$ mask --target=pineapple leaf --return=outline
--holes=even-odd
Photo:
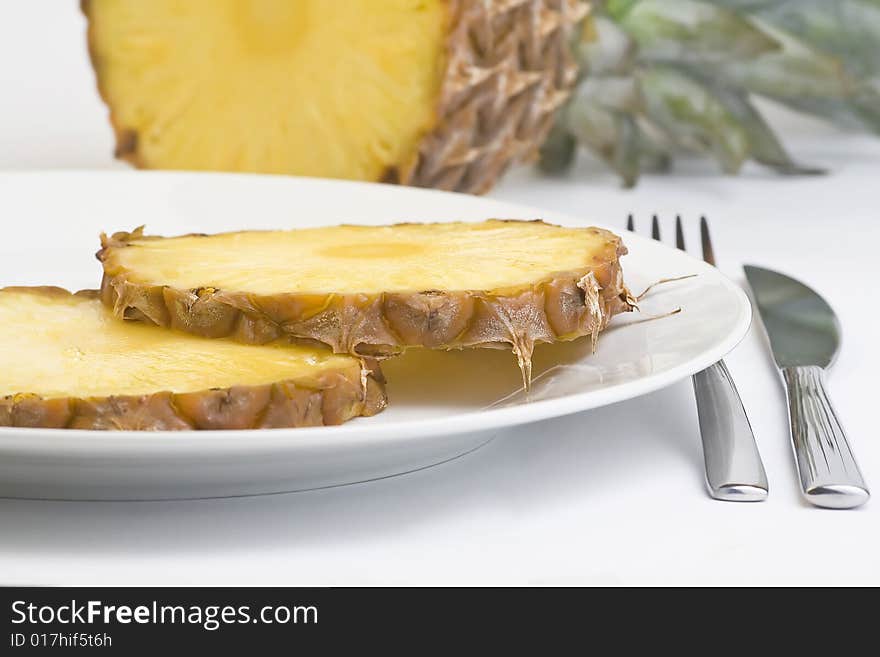
[[[779,98],[782,102],[796,110],[824,118],[843,128],[852,130],[873,132],[880,135],[880,94],[874,93],[851,101],[834,98]]]
[[[637,4],[642,0],[609,0],[604,3],[604,11],[614,20],[618,22]]]
[[[672,167],[672,158],[667,147],[660,144],[650,136],[652,126],[648,125],[646,120],[642,117],[636,119],[637,126],[639,130],[639,147],[640,167],[641,171],[660,172],[666,172]]]
[[[778,51],[781,47],[777,40],[746,19],[729,10],[693,0],[643,0],[631,7],[620,19],[620,26],[638,43],[640,62],[698,62],[702,65],[721,65],[732,61],[749,60],[766,53]]]
[[[738,122],[747,135],[751,158],[784,174],[816,175],[826,173],[822,168],[800,165],[793,161],[783,146],[758,110],[753,106],[745,92],[720,85],[713,85],[710,90],[714,96]]]
[[[561,173],[569,169],[573,164],[576,153],[576,140],[561,123],[557,122],[541,146],[539,152],[539,168],[546,173]]]
[[[639,76],[649,119],[656,125],[678,146],[688,150],[713,153],[725,173],[737,173],[750,154],[749,135],[737,119],[719,99],[705,85],[681,72],[669,67],[657,66],[643,70]]]
[[[598,105],[606,109],[629,113],[637,113],[642,109],[643,103],[638,82],[635,77],[606,76],[602,77],[598,76],[585,79],[578,88],[574,96],[575,101]]]
[[[858,77],[865,77],[880,71],[880,2],[873,0],[765,0],[760,2],[740,0],[709,0],[714,5],[747,12],[780,31],[793,35],[821,51],[838,57],[843,61],[850,73]]]
[[[639,177],[641,164],[639,130],[635,120],[630,114],[616,113],[616,120],[618,129],[619,141],[612,155],[613,159],[612,168],[620,174],[624,188],[634,187]]]
[[[572,160],[577,143],[589,148],[623,177],[625,186],[633,184],[641,171],[669,168],[674,150],[711,153],[726,173],[736,173],[749,158],[785,174],[819,174],[823,170],[795,162],[751,100],[760,95],[847,128],[880,134],[880,0],[596,0],[587,31],[576,48],[583,76],[559,124],[573,141],[554,134],[541,166],[553,170]]]
[[[727,76],[752,92],[783,100],[809,98],[848,98],[852,96],[859,83],[847,74],[839,60],[808,47],[791,39],[787,39],[784,51],[768,54],[754,61],[730,66],[727,71]]]
[[[611,74],[616,75],[624,74],[633,68],[637,54],[637,46],[631,37],[606,16],[597,15],[588,17],[585,29],[588,25],[590,31],[589,38],[583,38],[576,46],[575,51],[582,71],[586,71],[590,76]]]
[[[565,114],[565,128],[579,143],[592,151],[621,176],[624,186],[631,187],[638,181],[641,160],[640,141],[640,132],[632,115],[583,100],[570,104]]]
[[[781,53],[768,54],[755,61],[731,66],[727,73],[728,80],[754,93],[774,99],[796,110],[821,117],[844,128],[880,134],[880,83],[878,79],[861,80],[848,74],[840,60],[804,45],[787,37],[785,50]]]

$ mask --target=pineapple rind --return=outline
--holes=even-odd
[[[336,425],[359,415],[370,416],[382,410],[386,402],[381,372],[376,364],[363,364],[354,377],[350,371],[330,368],[305,378],[296,378],[259,385],[242,385],[189,392],[173,392],[162,390],[147,394],[133,395],[43,397],[30,390],[0,397],[0,427],[60,428],[102,430],[149,430],[248,429]],[[57,287],[1,288],[0,293],[30,294],[42,297],[47,304],[68,303],[73,296],[98,300],[99,292],[92,290],[72,293]]]
[[[582,266],[564,271],[536,272],[521,284],[498,290],[475,289],[369,293],[342,289],[322,294],[287,293],[259,295],[249,291],[210,288],[182,289],[162,284],[141,282],[139,275],[120,264],[117,254],[134,242],[164,238],[143,236],[141,229],[104,236],[98,256],[104,267],[100,298],[117,316],[145,321],[212,338],[227,337],[249,343],[265,343],[284,337],[324,343],[337,352],[377,358],[393,356],[410,347],[457,349],[468,347],[512,347],[528,386],[533,345],[590,336],[594,343],[613,315],[633,309],[631,296],[625,286],[619,258],[627,252],[619,237],[600,228],[585,228],[601,239],[601,245],[584,253]],[[552,230],[559,227],[539,222]]]
[[[414,156],[386,175],[385,180],[411,185],[480,194],[487,192],[512,164],[536,160],[539,148],[551,130],[557,111],[567,100],[578,76],[578,67],[569,46],[577,27],[589,12],[590,4],[583,0],[507,0],[503,2],[485,2],[477,0],[449,0],[449,10],[452,20],[447,47],[446,73],[437,106],[437,126],[421,140]]]

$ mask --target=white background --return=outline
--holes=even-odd
[[[285,584],[645,584],[880,584],[880,500],[857,511],[822,511],[801,502],[788,440],[782,393],[758,326],[728,360],[750,415],[770,479],[772,496],[763,504],[720,503],[709,499],[703,490],[701,453],[691,386],[687,381],[650,396],[562,419],[529,425],[505,433],[481,451],[444,465],[384,481],[305,493],[225,500],[151,503],[74,503],[0,500],[0,583]],[[830,377],[832,391],[867,480],[880,492],[880,433],[877,429],[878,311],[880,220],[880,140],[844,135],[791,115],[774,111],[793,151],[805,162],[830,167],[834,175],[817,178],[782,178],[751,167],[739,178],[722,177],[710,163],[687,162],[674,177],[646,177],[635,191],[619,190],[615,179],[587,161],[564,179],[544,179],[525,168],[510,174],[492,196],[590,217],[591,207],[616,208],[611,216],[595,216],[596,221],[623,226],[625,212],[634,211],[646,227],[651,212],[663,212],[667,236],[673,235],[669,219],[680,210],[689,221],[690,243],[696,244],[694,228],[699,211],[709,214],[722,270],[740,281],[742,262],[768,265],[794,274],[822,291],[842,317],[845,347]],[[0,169],[122,167],[111,160],[111,134],[85,53],[84,23],[73,0],[0,4]],[[0,199],[3,239],[15,240],[16,217],[3,213]]]

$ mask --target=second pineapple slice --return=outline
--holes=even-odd
[[[400,224],[387,226],[341,226],[283,231],[252,231],[167,238],[143,236],[141,230],[104,237],[99,257],[104,267],[102,298],[118,315],[211,337],[232,337],[243,342],[262,343],[284,336],[321,342],[338,352],[383,358],[412,346],[449,349],[472,346],[512,346],[528,386],[533,345],[589,335],[594,340],[615,313],[631,309],[618,258],[626,252],[619,237],[599,228],[566,228],[537,221],[491,220],[479,223]]]
[[[285,344],[258,346],[239,344],[229,340],[209,340],[132,322],[121,322],[102,306],[95,291],[73,294],[58,288],[0,288],[0,426],[56,428],[151,430],[271,428],[337,424],[359,415],[373,415],[386,403],[381,383],[357,358],[333,354],[327,349]]]

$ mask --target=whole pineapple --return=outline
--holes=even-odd
[[[387,181],[472,192],[486,192],[512,163],[534,158],[542,144],[542,168],[556,172],[571,163],[578,143],[599,155],[631,186],[642,170],[667,168],[675,152],[710,152],[732,174],[749,158],[789,174],[817,171],[794,162],[751,101],[758,94],[851,128],[880,132],[880,0],[611,0],[589,4],[581,0],[290,0],[83,0],[91,56],[117,138],[117,155],[140,167],[264,172]]]
[[[88,23],[88,43],[101,94],[109,107],[117,142],[116,155],[140,167],[264,172],[387,181],[475,192],[486,191],[512,162],[535,157],[578,73],[568,44],[588,5],[578,0],[250,0],[82,0]]]

